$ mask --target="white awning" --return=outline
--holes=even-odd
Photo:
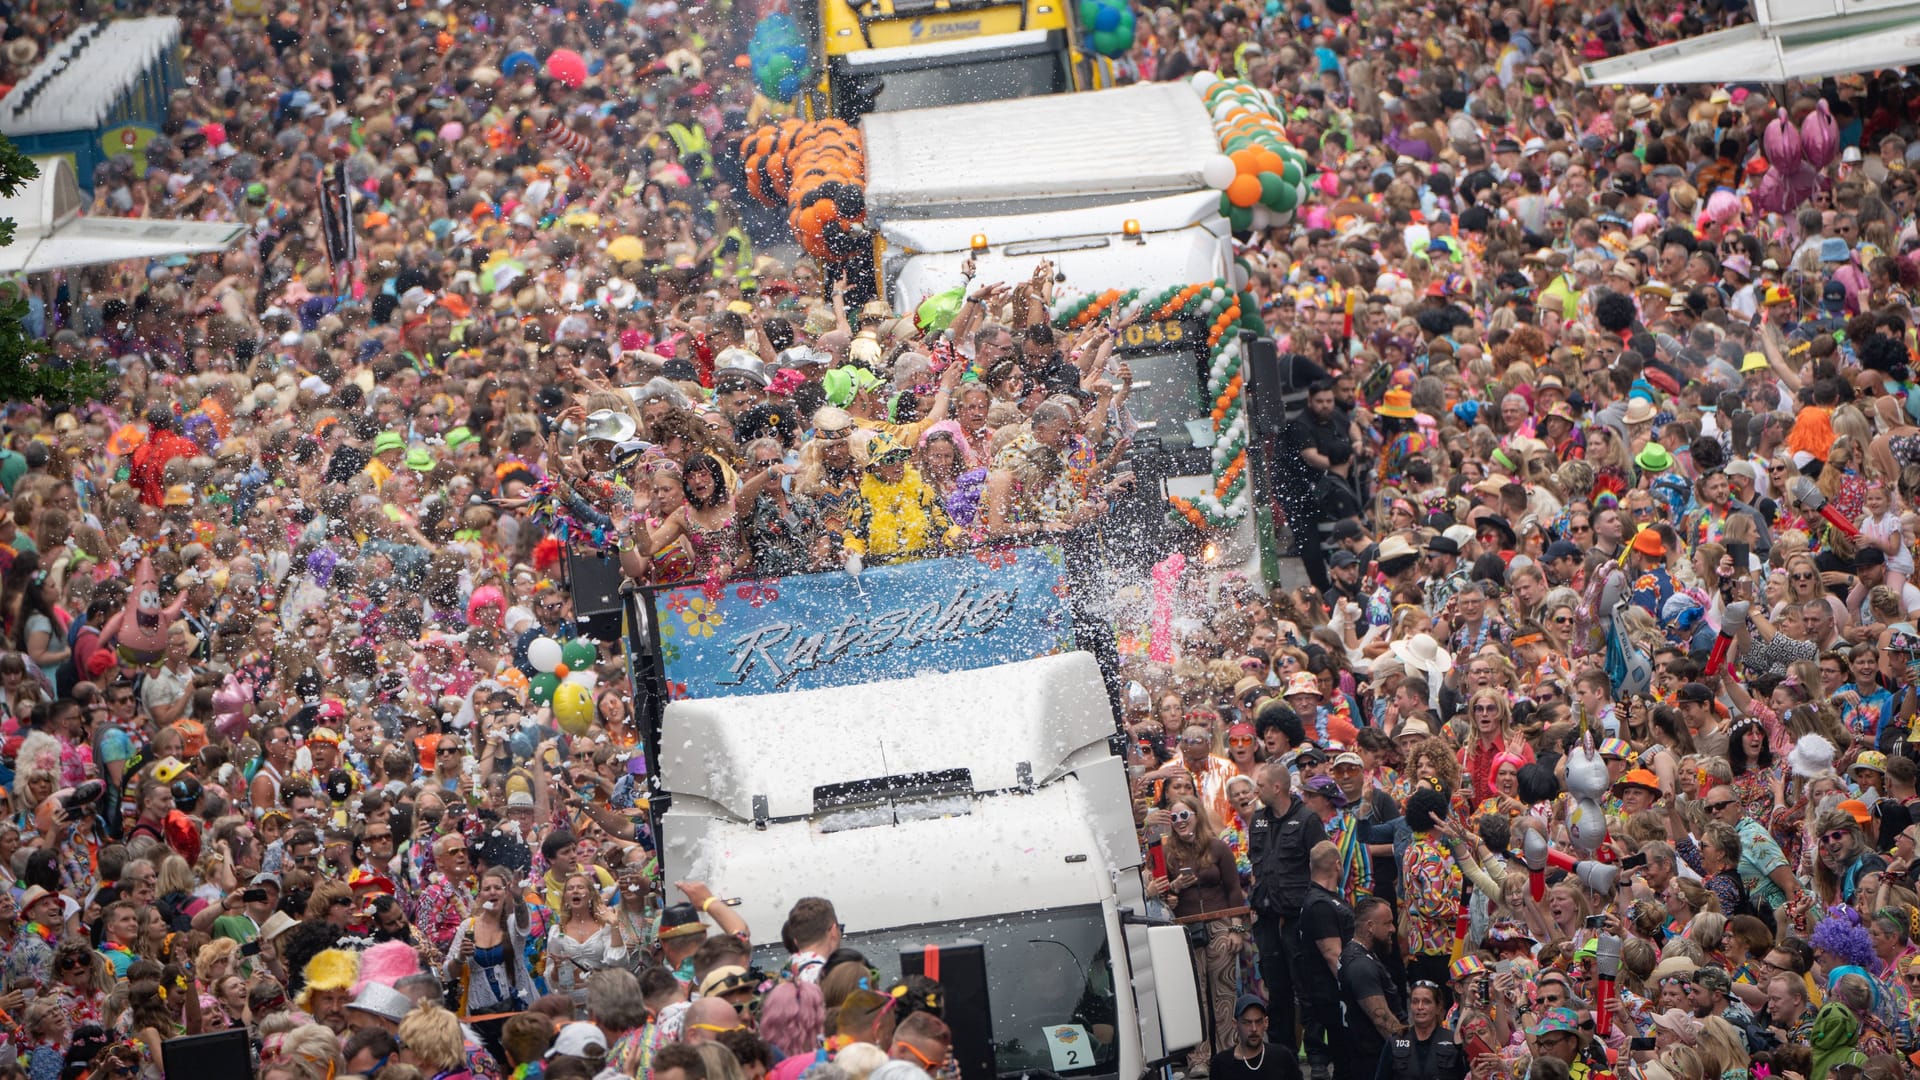
[[[178,18],[166,16],[112,20],[85,25],[51,48],[41,62],[0,101],[0,133],[13,137],[44,133],[94,129],[106,124],[116,103],[133,89],[150,67],[180,45],[181,24]]]
[[[82,201],[71,165],[66,157],[35,158],[41,175],[25,185],[13,198],[0,199],[0,217],[11,218],[16,226],[13,242],[0,250],[0,273],[30,273],[104,263],[223,251],[247,230],[239,223],[212,223],[163,219],[92,218],[81,216]]]
[[[1777,0],[1759,5],[1760,21],[1582,66],[1582,76],[1589,85],[1640,85],[1720,83],[1779,83],[1895,68],[1920,63],[1920,0]]]

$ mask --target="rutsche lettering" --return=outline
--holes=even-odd
[[[893,608],[875,615],[852,613],[831,629],[816,633],[798,633],[794,622],[772,622],[739,635],[726,646],[733,661],[723,685],[742,685],[764,670],[779,687],[803,672],[831,666],[852,658],[873,656],[933,643],[984,636],[997,630],[1012,612],[1018,591],[998,586],[981,591],[969,586],[961,588],[945,603],[938,600]]]

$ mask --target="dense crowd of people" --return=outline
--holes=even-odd
[[[25,277],[26,328],[58,363],[92,359],[114,373],[101,401],[7,404],[0,467],[0,857],[13,876],[0,901],[0,1075],[160,1078],[172,1038],[241,1029],[266,1080],[656,1077],[660,1080],[920,1080],[958,1075],[939,984],[869,968],[824,899],[794,904],[770,961],[716,883],[662,881],[648,814],[643,729],[617,646],[591,642],[591,724],[563,727],[537,690],[536,641],[579,641],[567,553],[599,549],[643,585],[755,580],[1099,533],[1130,488],[1131,379],[1111,320],[1057,324],[1056,304],[1125,282],[970,280],[941,318],[849,300],[843,265],[782,252],[782,224],[746,198],[740,135],[791,108],[758,95],[742,55],[760,13],[727,3],[232,3],[120,5],[183,18],[185,79],[159,136],[93,171],[92,215],[244,221],[247,235],[227,252]],[[1736,5],[1324,2],[1254,7],[1199,0],[1142,11],[1122,81],[1232,72],[1274,92],[1317,172],[1292,219],[1240,239],[1251,292],[1293,375],[1285,430],[1254,454],[1308,579],[1271,586],[1200,558],[1159,560],[1170,618],[1118,608],[1127,746],[1152,912],[1188,926],[1208,1036],[1173,1068],[1217,1080],[1634,1076],[1635,1080],[1898,1078],[1920,1046],[1915,534],[1920,528],[1920,384],[1913,373],[1919,84],[1900,70],[1790,86],[1583,86],[1578,64],[1744,21]],[[1797,205],[1769,210],[1770,121],[1830,115],[1839,151]],[[20,82],[80,12],[0,3],[0,85]],[[330,242],[321,177],[341,171],[358,251]],[[548,77],[539,59],[565,47],[586,59],[585,83]]]

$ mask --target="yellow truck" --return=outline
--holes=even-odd
[[[891,112],[1074,92],[1112,86],[1111,64],[1081,44],[1071,0],[818,0],[795,9],[820,76],[806,103],[810,116],[835,116],[853,123],[869,112]]]

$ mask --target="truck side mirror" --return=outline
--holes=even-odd
[[[1194,977],[1192,957],[1183,926],[1153,926],[1147,928],[1148,946],[1164,1048],[1168,1055],[1199,1045],[1204,1034],[1198,988]]]

